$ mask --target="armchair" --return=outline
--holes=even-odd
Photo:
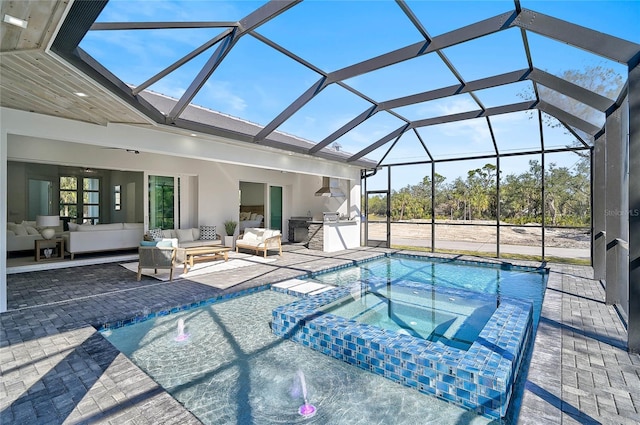
[[[177,249],[169,246],[139,246],[139,257],[137,279],[139,282],[141,279],[142,269],[147,268],[154,269],[154,273],[157,273],[158,269],[170,269],[170,281],[172,281],[175,267]]]

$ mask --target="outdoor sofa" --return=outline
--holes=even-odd
[[[266,229],[262,228],[246,228],[243,233],[236,241],[236,253],[241,248],[255,251],[257,256],[258,252],[263,252],[264,258],[266,258],[268,250],[278,250],[281,257],[282,255],[281,234],[279,230]]]

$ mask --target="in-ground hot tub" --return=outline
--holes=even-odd
[[[481,294],[460,289],[444,288],[417,282],[394,282],[394,287],[403,289],[404,294],[416,292],[414,300],[401,297],[395,300],[391,296],[386,304],[391,321],[409,323],[408,329],[392,330],[365,322],[385,307],[379,303],[360,310],[351,307],[352,301],[370,296],[377,298],[383,288],[375,283],[358,283],[330,290],[274,309],[272,328],[275,334],[298,342],[313,349],[439,398],[474,410],[483,415],[494,418],[505,417],[512,393],[514,382],[532,333],[532,303],[518,299]],[[344,317],[333,313],[340,309],[354,312],[353,317]],[[435,321],[425,324],[424,316],[440,316]],[[431,308],[420,300],[435,300]],[[477,309],[483,310],[484,318],[478,318]],[[412,330],[412,319],[421,324]],[[487,305],[496,305],[488,314]],[[469,321],[477,323],[466,326]],[[473,330],[479,322],[481,327]]]

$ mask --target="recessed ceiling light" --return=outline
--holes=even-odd
[[[81,97],[88,97],[88,95],[86,93],[82,92],[74,92],[75,95]]]
[[[25,20],[20,19],[12,16],[8,14],[5,14],[3,20],[6,23],[23,28],[27,29],[28,22]]]
[[[190,136],[195,137],[197,137],[197,134],[193,133],[191,133]]]

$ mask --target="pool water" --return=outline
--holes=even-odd
[[[104,336],[205,424],[323,424],[348,425],[437,423],[442,424],[488,424],[490,420],[475,413],[433,398],[427,398],[416,391],[274,335],[269,326],[273,309],[295,301],[296,297],[273,291],[263,291],[211,305],[151,319],[130,326],[104,331]],[[306,419],[297,412],[303,403],[299,372],[303,373],[307,389],[308,401],[317,408],[315,416]],[[183,318],[188,337],[184,342],[176,342],[178,321]]]
[[[400,376],[391,367],[388,371],[395,382],[364,369],[276,335],[275,317],[277,310],[303,301],[298,297],[271,290],[256,290],[204,306],[157,316],[152,314],[133,325],[103,330],[104,336],[205,424],[365,424],[376,423],[413,424],[417,423],[470,424],[504,423],[504,419],[484,417],[472,404],[466,409],[433,397],[425,398],[424,392],[443,398],[461,390],[449,385],[459,381],[471,387],[489,387],[476,397],[472,393],[469,401],[487,396],[502,404],[506,393],[495,394],[490,388],[504,380],[502,364],[495,369],[499,374],[491,376],[438,364],[436,358],[451,359],[452,355],[465,357],[472,364],[485,357],[487,364],[503,362],[505,354],[519,352],[531,339],[531,303],[511,302],[512,296],[532,301],[537,324],[546,278],[545,274],[517,268],[510,270],[487,267],[485,271],[469,275],[456,265],[437,260],[431,263],[399,255],[396,262],[386,258],[330,273],[313,276],[313,280],[331,283],[341,287],[314,297],[322,308],[337,300],[323,301],[329,295],[348,295],[361,303],[363,287],[369,288],[364,301],[372,306],[387,298],[390,287],[397,296],[390,308],[377,308],[352,311],[346,304],[335,303],[333,312],[321,314],[321,318],[336,317],[351,324],[355,321],[334,315],[342,308],[344,316],[360,316],[369,329],[395,328],[381,338],[409,351],[384,354],[392,360],[397,359]],[[494,310],[494,303],[500,305],[479,336],[484,345],[468,347],[481,323],[474,329],[462,327],[472,317],[484,322],[482,315],[465,311],[466,305],[477,310]],[[376,336],[368,332],[350,344],[364,349],[356,354],[363,364],[375,361],[373,348],[382,349]],[[307,401],[318,409],[312,418],[303,417],[299,412],[305,401],[300,376],[304,376]],[[433,368],[431,377],[417,382],[403,373],[415,370],[414,359],[422,362],[416,368],[428,372]],[[507,316],[515,313],[521,323],[516,327],[525,330],[524,321],[529,320],[527,335],[512,331]],[[490,340],[495,335],[510,341],[502,349],[502,358],[495,358],[489,348],[502,340]],[[432,305],[411,305],[418,301],[416,292],[425,291],[434,298]],[[435,309],[428,320],[415,309]],[[523,389],[522,380],[513,391],[517,403]],[[325,337],[336,342],[335,329],[327,328]],[[180,339],[178,328],[182,320],[186,337]],[[473,293],[473,302],[461,301],[468,292]],[[435,343],[436,353],[422,351]],[[490,405],[490,411],[497,412],[501,405]],[[504,328],[496,332],[495,323]],[[521,361],[512,363],[516,369]]]
[[[322,311],[359,322],[376,326],[431,341],[446,340],[449,345],[466,349],[470,347],[495,311],[497,307],[496,297],[476,296],[472,293],[458,291],[455,295],[441,291],[436,291],[434,285],[406,286],[401,281],[391,285],[391,279],[385,284],[364,284],[360,290],[323,307]],[[459,302],[463,293],[465,302]]]
[[[414,282],[440,288],[450,288],[491,295],[509,297],[530,301],[533,305],[534,329],[536,328],[540,314],[546,283],[547,271],[528,267],[519,267],[508,264],[493,264],[481,262],[469,262],[428,257],[397,254],[395,255],[361,263],[356,266],[318,274],[313,277],[314,281],[336,286],[343,286],[358,282],[383,287],[388,284],[393,285],[400,282]]]

